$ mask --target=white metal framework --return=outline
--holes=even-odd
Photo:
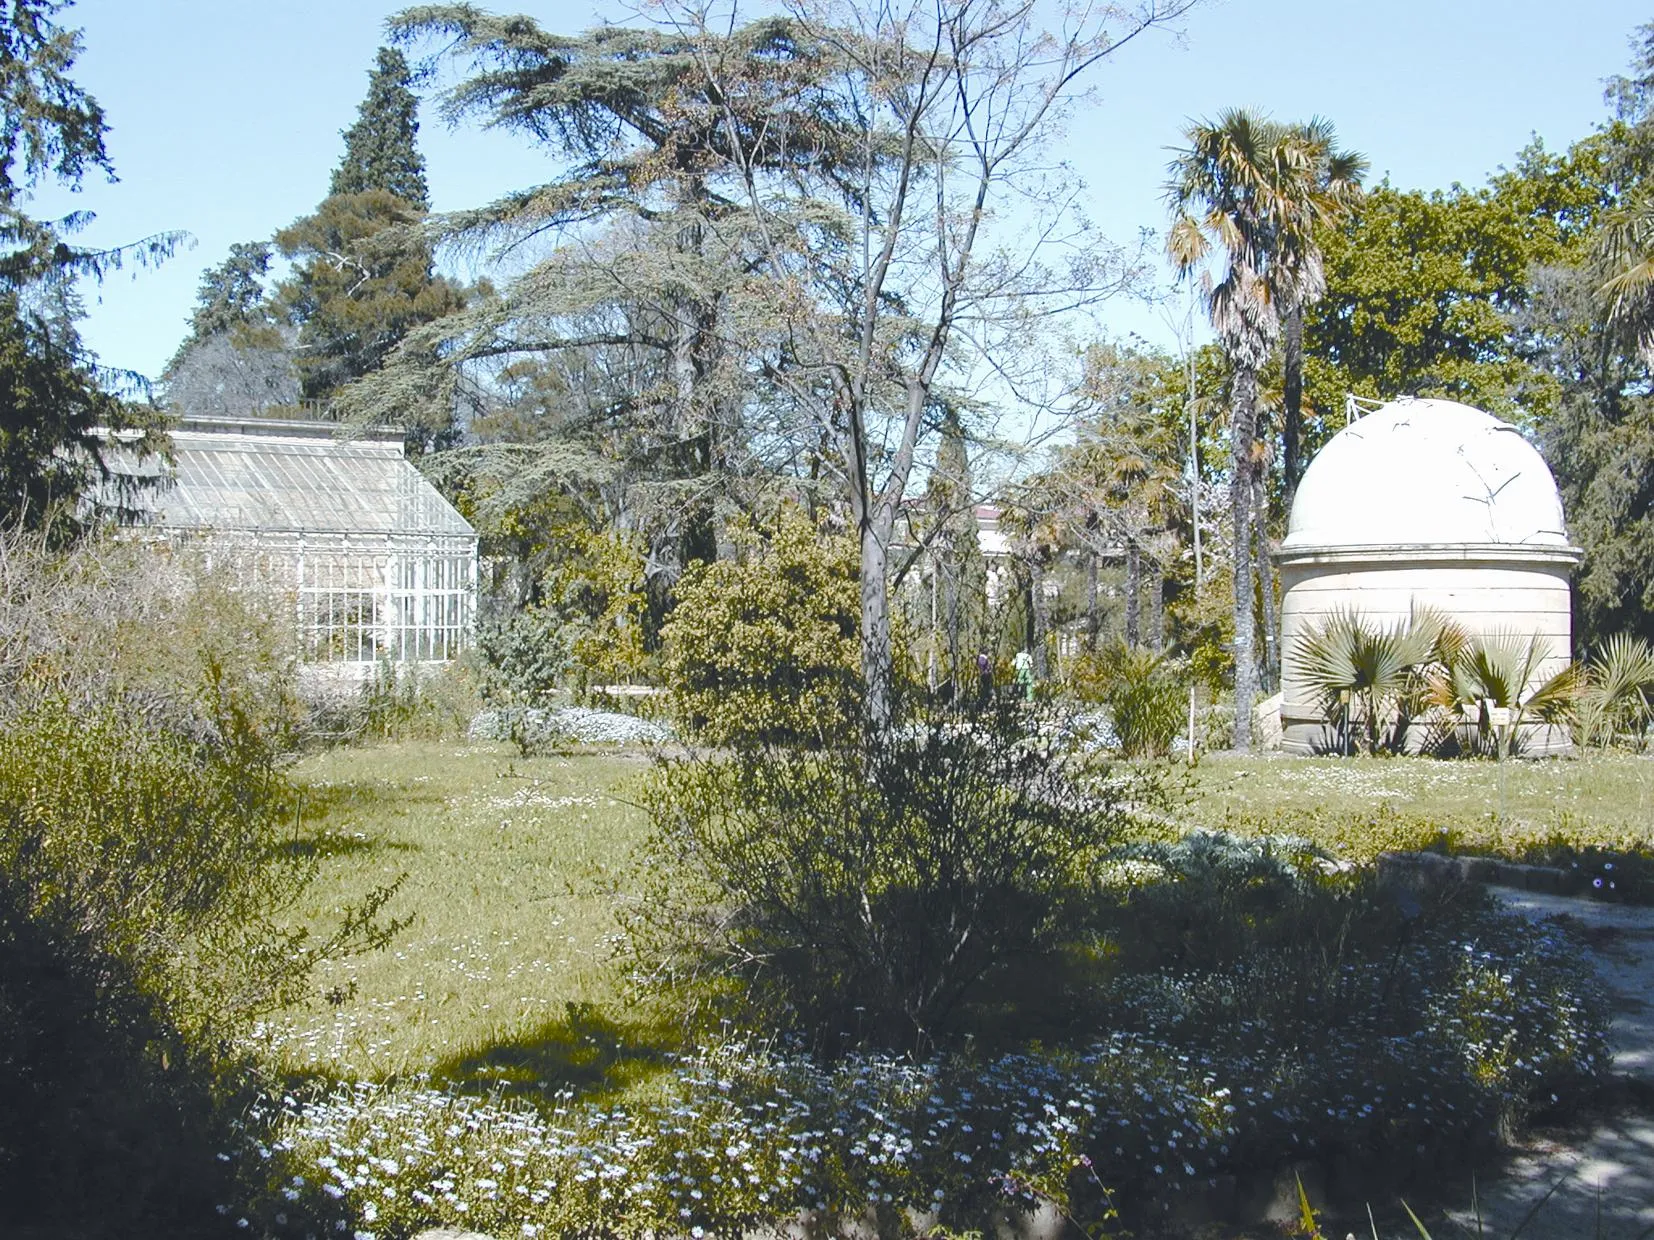
[[[399,663],[447,661],[469,646],[474,634],[478,577],[477,534],[405,458],[401,432],[379,429],[342,439],[329,424],[252,420],[188,420],[173,434],[174,462],[165,481],[141,499],[142,527],[171,541],[203,543],[210,559],[228,562],[241,580],[270,590],[293,606],[306,661],[365,664],[386,660]]]

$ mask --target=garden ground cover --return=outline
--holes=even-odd
[[[616,926],[605,884],[623,873],[648,824],[637,802],[648,763],[641,753],[601,751],[524,758],[506,744],[417,742],[339,749],[308,757],[291,772],[304,797],[299,847],[317,850],[322,869],[301,913],[318,921],[376,885],[406,875],[391,912],[416,919],[387,951],[325,967],[313,1001],[264,1023],[265,1046],[285,1070],[372,1079],[440,1069],[479,1079],[524,1079],[538,1055],[567,1070],[570,1055],[583,1060],[587,1077],[625,1061],[627,1043],[644,1058],[661,1039],[611,1023],[626,1012],[615,972],[607,966]],[[1493,762],[1398,758],[1204,757],[1194,772],[1179,824],[1255,834],[1290,831],[1360,860],[1386,848],[1429,846],[1446,827],[1459,847],[1516,854],[1560,836],[1579,844],[1621,847],[1654,839],[1654,758],[1610,752],[1580,759],[1507,763],[1502,819],[1498,770]]]
[[[1095,1065],[1116,1062],[1105,1044],[1080,1053],[1046,1085],[1020,1129],[979,1122],[1010,1108],[988,1103],[981,1079],[956,1087],[932,1081],[900,1108],[878,1091],[854,1117],[836,1115],[857,1091],[769,1048],[737,1071],[716,1058],[739,1047],[697,1052],[626,1004],[610,955],[615,929],[610,888],[622,890],[647,823],[636,805],[648,764],[641,754],[594,752],[524,758],[507,745],[413,743],[334,751],[305,759],[291,773],[304,798],[294,846],[317,854],[322,869],[303,912],[318,920],[362,891],[405,874],[392,914],[416,918],[387,951],[330,966],[310,1001],[265,1022],[263,1049],[293,1080],[339,1079],[326,1095],[296,1089],[274,1116],[292,1161],[265,1227],[280,1235],[283,1204],[316,1193],[306,1217],[378,1226],[377,1236],[399,1235],[417,1219],[490,1223],[503,1236],[520,1217],[551,1234],[626,1194],[646,1218],[703,1221],[715,1229],[777,1205],[812,1207],[836,1185],[867,1183],[900,1201],[953,1201],[982,1177],[971,1169],[1022,1151],[1011,1164],[1046,1165],[1086,1128],[1044,1127],[1051,1106],[1095,1104],[1086,1115],[1132,1115],[1136,1096],[1155,1100],[1117,1143],[1109,1171],[1194,1188],[1224,1164],[1230,1121],[1189,1130],[1178,1102],[1219,1111],[1281,1079],[1271,1047],[1214,1046],[1211,1070],[1196,1044],[1132,1050],[1133,1075],[1116,1083]],[[1192,825],[1356,823],[1393,795],[1409,809],[1475,825],[1488,789],[1471,780],[1432,791],[1439,762],[1307,763],[1219,758],[1199,767],[1184,811]],[[1532,777],[1542,768],[1506,771],[1508,797],[1524,801],[1540,830],[1589,815],[1634,830],[1644,768],[1633,758],[1547,767],[1571,777],[1572,817],[1562,818],[1559,792]],[[1385,1105],[1353,1081],[1313,1078],[1300,1098],[1281,1096],[1243,1124],[1247,1146],[1272,1152],[1315,1132],[1354,1133]],[[744,1080],[752,1086],[751,1108],[814,1098],[791,1129],[753,1145],[751,1183],[720,1185],[730,1132],[700,1126],[735,1123],[728,1089]],[[1169,977],[1164,1002],[1188,1016],[1216,999]],[[927,1107],[943,1107],[978,1144],[937,1143]],[[846,1068],[900,1083],[905,1068],[873,1058]],[[941,1179],[909,1156],[925,1149],[961,1164]],[[798,1157],[824,1158],[833,1173],[820,1184],[790,1168]],[[1329,1062],[1374,1063],[1377,1044],[1333,1053]],[[1396,1061],[1417,1078],[1419,1052],[1398,1041]],[[1508,1012],[1555,1010],[1538,989]],[[1451,1087],[1430,1105],[1464,1104],[1462,1089]],[[1021,1080],[1015,1056],[988,1069]],[[901,1138],[895,1167],[876,1139]],[[1027,1071],[1054,1072],[1057,1065],[1028,1061]],[[1146,1069],[1163,1056],[1169,1077]]]

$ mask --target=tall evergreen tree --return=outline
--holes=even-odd
[[[0,526],[44,523],[56,507],[75,507],[95,481],[109,479],[101,430],[120,431],[132,450],[146,453],[164,446],[163,422],[156,411],[115,398],[104,389],[104,376],[74,329],[81,308],[73,284],[82,274],[96,278],[129,260],[150,261],[166,257],[177,240],[171,233],[112,250],[88,250],[71,245],[63,234],[90,221],[82,212],[52,226],[27,214],[32,192],[44,181],[75,189],[89,171],[114,172],[103,142],[107,126],[100,105],[68,76],[81,47],[79,33],[54,22],[62,0],[15,0],[0,9]]]
[[[219,336],[234,335],[239,343],[249,342],[250,334],[259,334],[259,343],[270,343],[261,329],[273,329],[276,314],[268,301],[264,281],[269,272],[272,256],[270,243],[265,242],[233,243],[229,254],[223,262],[204,271],[196,295],[196,304],[189,321],[189,332],[164,369],[163,376],[171,374],[184,360],[191,349]]]
[[[965,433],[958,411],[950,407],[945,410],[935,459],[926,489],[927,516],[941,528],[933,530],[929,552],[936,581],[936,626],[941,633],[931,635],[942,656],[941,677],[954,683],[956,689],[968,684],[974,673],[974,658],[988,641],[987,564],[981,550],[974,489]]]
[[[332,176],[329,189],[331,195],[359,193],[382,189],[423,211],[429,208],[424,159],[418,149],[417,99],[411,89],[412,75],[403,53],[393,48],[379,48],[368,91],[354,124],[342,132],[346,146],[344,157]]]
[[[891,545],[917,460],[973,353],[1021,363],[1009,341],[1076,292],[1096,298],[1125,282],[1105,247],[1053,280],[1036,253],[1049,228],[1027,229],[1021,254],[986,256],[988,224],[1002,195],[1020,195],[1036,214],[1068,223],[1068,197],[1037,169],[1076,81],[1142,29],[1175,19],[1188,5],[1179,0],[1140,9],[1092,8],[1057,31],[1038,30],[1036,5],[982,6],[967,0],[921,0],[848,13],[816,2],[752,21],[685,2],[653,29],[607,28],[576,40],[546,33],[525,19],[493,17],[468,4],[416,6],[392,22],[398,34],[437,38],[474,59],[474,72],[449,98],[453,115],[476,111],[563,149],[570,175],[473,216],[475,224],[549,230],[603,219],[616,225],[610,261],[524,283],[560,295],[607,288],[609,304],[562,316],[568,339],[631,344],[636,338],[614,304],[647,276],[669,378],[648,405],[693,420],[664,429],[662,458],[751,411],[770,419],[760,440],[832,477],[860,546],[862,670],[870,728],[889,725],[895,668],[890,608]],[[552,315],[499,315],[458,352],[484,358],[491,337],[507,351],[529,351]],[[633,240],[654,237],[646,259]]]
[[[277,310],[297,331],[297,362],[304,398],[329,404],[344,387],[377,370],[412,329],[461,309],[465,302],[461,288],[435,272],[434,253],[422,230],[428,202],[423,160],[417,149],[417,101],[409,88],[410,75],[403,55],[392,49],[381,49],[357,120],[345,133],[346,151],[332,178],[329,195],[313,214],[276,233],[276,245],[295,265],[274,292]],[[442,445],[452,433],[452,407],[425,403],[397,411],[418,450]]]

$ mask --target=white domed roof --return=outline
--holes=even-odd
[[[1296,493],[1282,552],[1344,547],[1481,546],[1569,547],[1560,498],[1552,475],[1538,451],[1514,427],[1478,409],[1447,400],[1402,398],[1386,404],[1338,432],[1309,464]]]

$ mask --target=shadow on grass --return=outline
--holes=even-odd
[[[325,859],[363,855],[381,852],[416,852],[420,850],[418,845],[404,841],[387,840],[379,836],[323,831],[314,834],[294,837],[281,844],[278,851],[285,857],[307,859]]]
[[[622,1091],[656,1072],[681,1041],[673,1028],[645,1022],[625,1023],[612,1019],[590,1004],[568,1003],[563,1018],[551,1020],[515,1036],[438,1062],[431,1074],[463,1092],[541,1098],[565,1089],[585,1098]]]
[[[438,794],[367,782],[348,782],[317,785],[298,785],[291,789],[281,810],[283,817],[293,825],[293,835],[279,847],[286,857],[325,859],[365,855],[380,852],[417,852],[420,846],[404,841],[387,839],[377,831],[355,831],[352,825],[358,816],[370,817],[382,806],[389,805],[401,810],[424,803],[439,804],[442,799]]]

